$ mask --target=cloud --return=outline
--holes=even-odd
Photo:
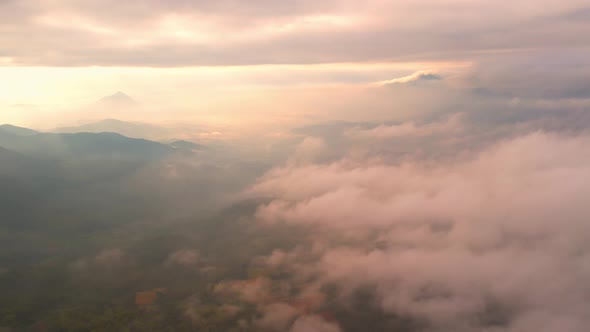
[[[315,315],[311,315],[309,316],[304,316],[296,320],[295,322],[289,331],[292,332],[307,332],[311,331],[318,332],[339,332],[342,330],[336,324],[327,322],[320,317]]]
[[[518,54],[500,54],[492,56],[484,56],[474,65],[472,74],[468,78],[470,84],[483,97],[494,97],[517,98],[522,101],[531,100],[558,100],[562,102],[573,99],[590,99],[590,91],[587,87],[589,82],[588,75],[590,71],[587,59],[589,53],[587,49],[563,49],[561,50],[547,50],[532,52],[526,52]]]
[[[294,163],[305,163],[312,162],[320,158],[325,153],[327,148],[325,143],[323,139],[314,137],[305,137],[302,142],[298,144],[294,151],[292,156],[290,157],[290,161]]]
[[[185,250],[180,250],[173,253],[168,257],[167,262],[169,264],[175,264],[185,266],[193,266],[197,264],[200,260],[200,255],[197,250],[187,249],[183,249]]]
[[[588,235],[590,230],[586,221],[590,216],[586,198],[590,193],[590,159],[584,152],[590,147],[590,135],[569,136],[539,132],[504,140],[487,147],[471,158],[446,161],[435,164],[417,161],[390,165],[383,161],[341,161],[328,164],[290,166],[274,170],[261,179],[255,190],[271,197],[271,202],[260,206],[257,213],[259,220],[267,222],[283,222],[311,227],[307,240],[320,250],[311,256],[300,251],[290,253],[276,252],[267,260],[291,268],[292,273],[314,273],[323,283],[340,285],[345,300],[354,290],[367,285],[375,287],[375,302],[381,309],[393,314],[408,317],[427,324],[429,331],[552,331],[559,329],[575,332],[584,331],[590,322],[585,313],[588,309],[586,280],[590,277]],[[297,256],[306,264],[296,264]]]
[[[256,279],[231,281],[220,283],[215,286],[215,292],[219,294],[228,296],[237,295],[239,299],[248,303],[258,304],[268,302],[271,298],[271,281],[265,278],[254,278]]]
[[[286,303],[274,303],[269,305],[263,306],[261,309],[262,317],[254,321],[254,325],[259,328],[264,330],[279,331],[285,331],[299,313],[297,309],[290,305]]]
[[[394,125],[380,125],[374,128],[367,129],[359,128],[355,128],[347,132],[347,135],[358,138],[382,138],[409,137],[415,137],[430,136],[440,134],[453,134],[462,130],[462,120],[463,114],[457,113],[450,116],[446,121],[429,123],[421,125],[414,122],[406,122]]]
[[[169,67],[195,65],[221,65],[291,63],[362,62],[407,58],[422,59],[463,58],[467,55],[509,50],[546,49],[561,47],[579,48],[589,46],[584,36],[590,27],[586,20],[579,19],[587,10],[587,3],[582,0],[564,2],[520,0],[499,5],[484,1],[425,0],[410,2],[373,0],[363,4],[347,0],[316,1],[298,0],[280,2],[264,0],[241,2],[226,0],[213,3],[204,1],[148,1],[142,4],[107,1],[54,1],[27,0],[0,2],[0,29],[6,32],[0,40],[4,56],[16,64],[63,66],[152,66]]]
[[[386,85],[384,86],[390,85],[401,84],[416,83],[422,81],[430,81],[443,80],[442,76],[439,75],[431,71],[419,71],[407,76],[406,76],[378,82],[379,85]]]
[[[120,268],[126,266],[131,263],[130,258],[123,250],[116,248],[114,249],[104,249],[99,252],[93,257],[81,258],[75,261],[72,265],[75,269],[82,270],[94,269],[101,270],[108,270]]]

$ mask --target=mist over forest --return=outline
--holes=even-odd
[[[332,122],[294,128],[289,136],[270,142],[266,153],[248,159],[244,142],[207,145],[188,141],[158,141],[128,137],[112,132],[46,133],[9,125],[0,126],[0,208],[2,212],[0,292],[1,324],[8,331],[303,331],[516,331],[561,323],[561,312],[567,309],[571,324],[584,324],[587,230],[590,159],[584,152],[590,142],[587,130],[579,122],[588,120],[584,113],[574,111],[547,122],[550,115],[490,126],[472,114],[457,113],[420,121],[393,123]]]

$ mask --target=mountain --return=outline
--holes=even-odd
[[[1,126],[0,131],[0,227],[25,228],[43,224],[47,219],[47,212],[51,217],[51,227],[56,227],[56,223],[69,223],[67,227],[88,227],[83,224],[99,223],[108,220],[118,220],[106,216],[110,214],[119,218],[125,218],[135,213],[139,213],[151,205],[143,201],[142,193],[133,190],[133,179],[143,175],[144,170],[158,169],[161,160],[175,153],[175,149],[165,144],[147,140],[130,138],[116,133],[37,133],[26,135],[18,134],[28,132],[20,130],[16,131],[10,126]],[[68,221],[63,220],[63,213],[71,217]],[[152,179],[153,175],[145,178]]]
[[[119,91],[111,95],[107,96],[106,96],[97,101],[99,102],[97,103],[109,104],[113,104],[123,106],[136,106],[138,103],[132,98],[128,95],[120,91]]]
[[[172,147],[156,142],[143,139],[130,138],[116,133],[37,133],[29,135],[24,135],[15,134],[12,129],[0,128],[0,146],[23,154],[47,158],[61,158],[74,156],[111,157],[117,156],[126,159],[146,160],[163,156],[174,151]]]
[[[170,142],[182,139],[190,140],[202,133],[214,130],[201,125],[167,126],[163,126],[140,122],[126,121],[113,118],[108,118],[101,120],[77,125],[57,127],[53,132],[62,133],[71,133],[90,132],[94,133],[109,132],[118,133],[127,137],[140,138],[157,141]]]
[[[203,150],[205,146],[196,143],[184,140],[179,140],[168,143],[168,145],[178,150],[191,151],[196,151]]]
[[[17,152],[0,147],[0,223],[2,227],[6,227],[21,226],[25,224],[24,220],[30,219],[43,198],[54,194],[56,189],[59,185],[56,179],[59,175],[54,163],[26,156]]]
[[[4,125],[0,125],[0,131],[7,132],[5,133],[10,133],[21,136],[25,136],[37,134],[38,132],[27,128],[19,127],[8,124],[2,124]]]
[[[89,106],[89,110],[96,112],[109,112],[116,111],[114,112],[128,111],[126,110],[132,111],[140,109],[141,104],[128,95],[120,91],[110,95],[103,97],[98,100],[93,104]]]
[[[169,137],[175,133],[170,129],[149,124],[137,122],[130,122],[113,119],[106,119],[95,122],[84,124],[77,126],[73,126],[56,128],[54,131],[60,133],[73,133],[88,132],[92,133],[111,132],[118,133],[127,137],[151,139],[159,139]]]
[[[0,147],[0,176],[5,175],[12,175],[16,171],[26,170],[32,166],[32,160],[17,152]]]

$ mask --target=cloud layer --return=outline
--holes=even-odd
[[[316,283],[335,284],[344,289],[342,302],[356,290],[366,286],[375,287],[375,302],[382,310],[424,322],[430,331],[584,331],[590,322],[586,314],[590,294],[586,281],[590,276],[588,236],[590,230],[586,222],[590,215],[586,199],[590,193],[590,160],[584,152],[590,147],[590,136],[568,136],[539,132],[502,141],[486,148],[469,160],[456,160],[435,164],[418,162],[391,164],[381,161],[341,161],[325,164],[294,165],[276,169],[263,178],[254,190],[273,199],[260,207],[256,216],[264,223],[287,223],[301,225],[312,230],[308,239],[314,249],[298,249],[290,253],[277,252],[268,258],[269,265],[283,267],[304,278],[315,275]]]
[[[314,1],[296,0],[279,2],[263,0],[243,2],[227,0],[212,3],[204,1],[148,1],[141,4],[110,1],[84,1],[10,0],[0,2],[1,59],[7,63],[37,65],[86,66],[90,65],[149,66],[225,65],[283,63],[313,63],[378,61],[407,58],[457,57],[472,53],[538,48],[588,47],[588,3],[581,0],[562,2],[551,0],[535,1],[521,0],[498,4],[490,1],[423,0],[410,2],[387,0],[376,0],[362,3],[346,0]]]

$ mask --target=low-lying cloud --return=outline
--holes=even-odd
[[[327,164],[291,165],[276,169],[263,177],[253,190],[272,199],[258,208],[257,217],[263,223],[289,223],[311,228],[308,240],[313,249],[299,248],[292,252],[276,252],[266,260],[268,264],[289,269],[299,277],[325,284],[336,284],[342,288],[343,301],[357,289],[367,286],[375,287],[375,303],[384,311],[425,322],[429,331],[585,331],[589,323],[587,314],[590,292],[586,284],[590,275],[588,235],[590,230],[587,224],[590,212],[586,199],[590,193],[590,157],[584,153],[590,146],[590,136],[566,136],[553,133],[537,132],[515,138],[506,139],[486,148],[470,160],[445,161],[439,164],[414,162],[391,164],[381,161],[356,161],[344,160]]]

